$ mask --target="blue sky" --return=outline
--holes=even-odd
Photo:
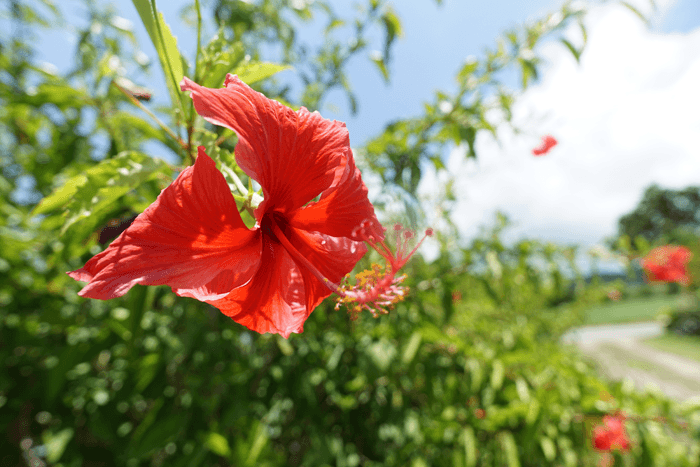
[[[324,116],[346,122],[350,132],[352,145],[360,145],[379,133],[387,123],[395,119],[420,115],[424,102],[432,101],[436,90],[453,91],[455,87],[454,76],[469,55],[480,56],[486,47],[492,47],[503,32],[527,21],[537,19],[557,9],[563,3],[559,0],[492,0],[488,2],[470,2],[459,0],[444,0],[440,6],[434,0],[411,0],[391,3],[403,23],[404,35],[395,45],[390,69],[391,81],[387,85],[365,54],[355,58],[348,69],[350,82],[359,99],[359,112],[353,116],[342,91],[332,92],[320,110]],[[700,25],[700,2],[696,0],[677,0],[665,15],[654,22],[654,29],[666,32],[685,32]],[[70,66],[76,37],[68,30],[43,35],[40,58],[64,70]],[[192,0],[161,0],[158,4],[178,41],[183,53],[190,57],[194,55],[195,33],[181,21],[180,11]],[[134,31],[144,52],[151,58],[155,59],[155,52],[130,0],[118,0],[111,3],[116,14],[132,22]],[[61,3],[61,9],[68,18],[86,18],[86,12],[82,2],[67,0]],[[150,76],[143,78],[147,85],[156,91],[156,96],[166,94],[161,74],[154,62]],[[297,32],[304,41],[314,42],[322,25],[311,27],[306,25]],[[339,14],[352,14],[351,2],[335,1],[334,6]],[[290,71],[279,75],[280,79],[294,81],[294,74]],[[382,39],[381,31],[373,31],[378,47]],[[210,33],[214,30],[205,12],[205,19]]]
[[[526,131],[516,136],[506,128],[499,129],[499,142],[486,137],[477,140],[478,164],[464,159],[464,148],[456,148],[445,156],[449,168],[441,173],[429,173],[421,185],[424,206],[434,227],[440,227],[437,217],[430,218],[430,213],[439,211],[439,191],[449,178],[455,179],[458,201],[454,218],[463,239],[473,237],[481,226],[493,220],[495,210],[505,211],[516,224],[512,235],[591,246],[614,234],[618,217],[634,208],[646,186],[654,182],[673,189],[700,184],[700,151],[697,145],[700,69],[700,0],[658,0],[651,28],[644,27],[629,10],[611,5],[596,7],[587,18],[589,45],[579,66],[560,44],[543,47],[548,63],[539,83],[520,97],[516,110],[516,121]],[[436,90],[453,91],[455,73],[469,55],[479,56],[503,31],[556,10],[561,2],[554,0],[469,2],[446,0],[438,7],[433,0],[393,1],[405,32],[394,48],[390,84],[386,85],[366,56],[357,58],[349,69],[349,79],[359,99],[359,114],[351,116],[343,93],[333,93],[320,110],[323,116],[347,122],[353,146],[360,146],[394,119],[420,115],[423,103],[432,100]],[[68,30],[42,38],[43,59],[64,69],[69,65],[75,39]],[[159,1],[159,5],[186,55],[194,53],[194,33],[179,20],[184,0]],[[156,56],[130,0],[112,2],[117,14],[131,21],[145,53],[152,58]],[[560,143],[546,158],[532,158],[530,151],[547,132],[556,136]],[[161,95],[166,95],[159,70],[154,70],[147,84]],[[69,16],[83,16],[75,2],[66,0],[62,10]],[[293,80],[293,72],[282,72],[280,80]],[[644,10],[649,0],[630,0]],[[300,30],[313,39],[314,27]],[[157,147],[153,156],[163,156],[165,149]],[[566,32],[576,42],[576,30]],[[365,177],[372,190],[371,177]]]

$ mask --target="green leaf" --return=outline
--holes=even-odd
[[[175,439],[186,427],[188,416],[184,414],[170,414],[154,423],[145,433],[134,449],[129,454],[134,457],[140,458],[151,453],[157,449],[162,448],[167,444]]]
[[[261,423],[257,423],[256,429],[255,429],[253,441],[252,443],[245,462],[245,466],[255,466],[257,460],[268,441],[268,437],[266,431],[266,427]]]
[[[266,79],[284,70],[290,69],[291,67],[287,65],[283,65],[266,62],[256,62],[252,63],[247,63],[238,67],[236,67],[235,72],[242,81],[249,85]]]
[[[329,33],[334,29],[341,26],[345,25],[345,21],[335,18],[328,25],[325,30],[325,34]]]
[[[113,204],[117,199],[146,182],[159,177],[171,178],[172,171],[166,162],[135,152],[124,152],[111,159],[105,160],[85,171],[68,179],[65,184],[39,203],[32,214],[43,214],[63,207],[65,220],[61,231],[62,235],[72,228],[76,229],[75,234],[86,235],[103,221],[102,217],[114,210]]]
[[[387,67],[385,62],[382,56],[377,53],[370,56],[371,61],[375,64],[381,73],[384,79],[387,84],[389,81],[389,75]]]
[[[540,444],[545,457],[549,462],[552,462],[556,456],[556,448],[554,443],[549,437],[543,436],[540,440]]]
[[[227,439],[223,436],[219,434],[214,432],[210,432],[207,436],[204,443],[207,448],[212,452],[220,456],[224,457],[228,457],[231,452]]]
[[[422,336],[419,331],[415,331],[411,336],[408,343],[405,348],[402,357],[402,362],[405,364],[410,364],[413,360],[418,350],[422,340]]]
[[[46,458],[47,461],[52,464],[59,461],[74,434],[74,430],[71,428],[66,428],[54,434],[52,431],[45,431],[42,435],[42,439],[47,451]]]
[[[61,108],[68,107],[78,107],[86,104],[90,102],[90,96],[84,92],[67,84],[55,83],[43,83],[37,87],[35,92],[23,96],[22,101],[26,102],[38,107],[44,104],[51,103]]]
[[[520,464],[517,446],[512,433],[507,431],[500,434],[500,439],[503,450],[505,455],[506,463],[508,467],[520,467]]]
[[[620,3],[631,11],[637,16],[645,23],[649,23],[649,18],[648,18],[639,10],[631,4],[627,2],[624,1]]]
[[[498,390],[502,388],[504,377],[504,367],[503,363],[499,360],[495,360],[493,363],[493,367],[491,376],[490,381],[491,386],[494,390]]]
[[[582,51],[575,48],[573,44],[569,41],[563,38],[559,40],[569,49],[569,50],[575,58],[577,62],[580,62],[580,56]]]
[[[140,393],[151,383],[157,374],[160,357],[158,353],[152,353],[146,356],[140,361],[137,380],[135,386],[136,392]]]
[[[527,88],[530,82],[530,81],[538,79],[538,73],[535,64],[532,60],[518,59],[521,65],[522,73],[522,85],[523,89]]]
[[[465,452],[465,463],[466,467],[475,467],[477,460],[477,454],[476,441],[474,432],[473,428],[468,426],[463,429],[462,434],[462,438],[464,446]]]
[[[32,215],[44,214],[68,205],[77,191],[88,182],[88,176],[80,174],[68,180],[63,186],[59,188],[51,194],[41,200],[39,204],[32,210]]]
[[[183,59],[177,47],[177,42],[164,19],[162,14],[155,9],[155,0],[132,0],[147,31],[155,47],[159,57],[173,101],[174,102],[179,102],[180,96],[179,84],[184,76]]]
[[[162,397],[154,401],[152,406],[148,413],[137,427],[132,436],[132,441],[139,441],[151,427],[155,421],[158,413],[164,404],[163,398]]]

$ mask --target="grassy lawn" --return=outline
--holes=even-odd
[[[644,343],[657,349],[663,351],[676,354],[700,362],[700,338],[693,336],[687,336],[672,334],[665,334],[660,336],[654,337],[643,341]]]
[[[629,299],[619,302],[612,302],[592,307],[586,311],[586,324],[592,325],[618,323],[649,321],[654,320],[659,311],[663,308],[674,305],[678,298],[673,296],[661,295]]]

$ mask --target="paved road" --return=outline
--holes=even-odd
[[[663,334],[664,328],[657,322],[638,323],[594,326],[587,326],[570,331],[562,337],[563,342],[577,345],[582,352],[595,360],[609,378],[616,380],[629,378],[638,390],[643,390],[650,386],[656,386],[670,398],[681,401],[693,398],[700,398],[700,362],[657,350],[640,342],[646,338]]]

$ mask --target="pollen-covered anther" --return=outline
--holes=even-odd
[[[363,310],[369,311],[375,319],[381,314],[387,314],[394,305],[404,299],[409,289],[399,284],[407,277],[404,275],[396,277],[392,270],[388,270],[377,264],[373,264],[372,269],[363,271],[355,275],[356,283],[352,285],[346,284],[340,287],[342,294],[338,299],[335,308],[339,309],[341,305],[345,305],[352,320],[357,319]]]
[[[393,228],[396,244],[394,253],[385,241],[376,241],[374,237],[366,234],[367,228],[372,226],[363,222],[353,233],[364,241],[384,258],[387,263],[383,266],[374,263],[370,269],[356,274],[354,286],[346,283],[339,288],[339,296],[336,306],[338,310],[341,304],[346,306],[352,319],[356,319],[363,310],[369,311],[375,318],[382,314],[387,314],[389,309],[405,298],[408,292],[408,287],[400,285],[407,276],[397,276],[400,269],[404,266],[426,237],[433,234],[432,229],[427,229],[424,236],[409,253],[408,244],[415,236],[414,232],[406,229],[400,224],[395,224]]]

